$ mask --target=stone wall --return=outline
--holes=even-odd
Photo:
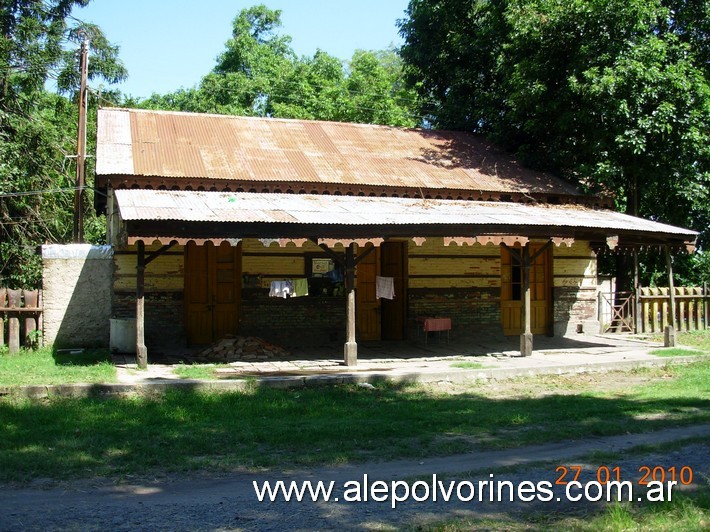
[[[43,291],[44,302],[43,325],[44,343],[53,344],[57,348],[108,347],[109,341],[111,310],[111,295],[113,268],[112,251],[111,246],[95,246],[84,244],[72,244],[68,245],[42,245]]]

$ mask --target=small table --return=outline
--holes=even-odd
[[[424,318],[420,318],[422,325],[422,329],[425,336],[425,344],[428,344],[428,332],[438,332],[440,337],[441,331],[447,331],[447,345],[449,341],[449,332],[451,329],[451,318],[445,318],[428,317]]]

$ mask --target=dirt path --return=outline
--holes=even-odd
[[[0,530],[83,530],[92,529],[137,530],[260,530],[367,529],[408,525],[470,515],[492,515],[502,512],[527,511],[539,507],[546,511],[569,507],[570,503],[498,503],[482,502],[406,501],[393,510],[390,502],[345,502],[343,497],[348,481],[356,480],[363,483],[366,474],[370,485],[376,480],[388,482],[406,479],[412,484],[415,476],[431,484],[433,473],[446,480],[488,481],[491,477],[518,483],[524,480],[553,482],[560,475],[554,471],[558,465],[569,465],[574,459],[594,451],[619,452],[638,446],[676,441],[691,437],[710,436],[710,425],[699,425],[642,434],[632,434],[579,441],[572,441],[500,451],[484,452],[414,461],[410,460],[361,464],[332,468],[286,471],[242,472],[211,479],[201,475],[172,477],[117,485],[107,480],[78,481],[45,489],[38,487],[15,489],[0,486]],[[690,444],[670,453],[645,454],[625,459],[620,463],[584,464],[584,479],[592,480],[598,466],[620,466],[624,480],[637,481],[641,466],[692,467],[697,481],[710,474],[710,444]],[[260,486],[266,481],[333,481],[338,502],[258,502],[253,485],[255,480]],[[530,466],[544,461],[545,465]]]

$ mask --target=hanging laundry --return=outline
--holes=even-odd
[[[386,277],[376,276],[376,298],[378,299],[382,298],[391,300],[395,298],[394,287],[394,278],[390,277]]]
[[[292,281],[288,280],[284,281],[272,281],[269,296],[274,297],[286,298],[293,295],[294,289]]]
[[[343,274],[342,270],[340,268],[336,268],[332,270],[331,270],[326,273],[326,276],[330,281],[335,282],[342,282],[344,277]]]
[[[293,279],[293,297],[308,296],[308,279],[305,278]]]

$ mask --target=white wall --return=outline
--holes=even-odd
[[[112,250],[111,246],[94,246],[86,244],[71,244],[67,245],[42,245],[43,289],[44,306],[43,321],[43,335],[45,344],[53,344],[58,348],[81,347],[108,347],[110,327],[109,322],[111,315],[111,288],[113,269]]]

